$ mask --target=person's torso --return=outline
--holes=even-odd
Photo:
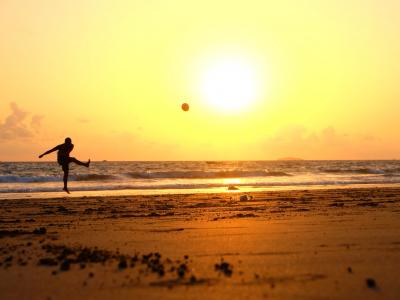
[[[61,144],[59,147],[59,149],[57,155],[58,159],[68,158],[70,153],[71,152],[73,148],[73,144]]]

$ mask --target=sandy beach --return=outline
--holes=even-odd
[[[212,194],[100,197],[72,197],[49,199],[2,200],[0,224],[0,299],[202,299],[206,298],[231,299],[397,299],[400,294],[400,279],[395,275],[400,264],[400,188],[355,188],[347,189],[255,192],[246,194],[239,192]]]

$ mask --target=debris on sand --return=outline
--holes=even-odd
[[[249,201],[253,199],[253,196],[245,195],[241,195],[239,199],[241,202]]]
[[[368,288],[372,288],[372,289],[377,287],[376,281],[372,278],[367,278],[366,280],[366,284]]]
[[[61,271],[66,271],[70,270],[70,260],[66,259],[61,263],[60,268]]]
[[[178,260],[174,261],[169,258],[162,259],[162,255],[158,252],[139,255],[137,253],[133,256],[121,254],[117,251],[115,252],[96,248],[80,247],[71,247],[63,245],[51,244],[45,244],[39,248],[46,253],[46,257],[39,258],[37,265],[42,266],[59,266],[59,271],[68,271],[73,269],[73,265],[80,266],[80,269],[86,268],[87,264],[100,264],[104,266],[109,262],[117,262],[117,267],[121,272],[129,267],[134,268],[138,265],[140,273],[149,274],[155,274],[162,278],[168,273],[177,279],[190,278],[186,275],[191,275],[190,280],[196,282],[196,277],[191,272],[188,263],[189,255],[184,255],[184,261]],[[89,273],[89,277],[93,277],[93,273]],[[168,271],[166,269],[169,264]]]
[[[42,227],[34,229],[32,233],[34,234],[41,235],[46,234],[47,232],[46,228],[45,227]]]
[[[127,261],[125,257],[121,257],[120,261],[118,265],[118,269],[122,270],[127,268],[128,264],[127,265]]]
[[[363,201],[365,202],[358,203],[357,206],[368,207],[378,207],[379,205],[379,203],[375,202]]]
[[[335,201],[337,202],[334,202],[328,205],[328,206],[333,207],[344,207],[345,203],[343,202]]]
[[[0,230],[0,238],[9,237],[15,237],[19,235],[30,234],[32,233],[28,231],[18,230]]]
[[[179,278],[183,278],[188,271],[188,268],[186,264],[184,263],[182,263],[177,269],[177,274]]]
[[[45,227],[39,227],[41,228],[37,228],[32,231],[22,230],[17,229],[15,230],[0,230],[0,238],[9,237],[17,237],[17,236],[33,234],[38,235],[42,235],[46,234],[47,231]]]
[[[221,261],[220,265],[219,263],[215,264],[215,270],[218,272],[220,272],[226,276],[229,277],[232,275],[233,271],[233,266],[227,262]]]
[[[228,188],[228,190],[239,190],[239,188],[233,185],[230,185]]]
[[[230,218],[245,218],[256,217],[258,216],[252,213],[242,214],[244,213],[239,213],[235,215]]]
[[[58,265],[58,261],[52,258],[46,257],[47,258],[43,258],[39,259],[38,265],[50,266],[54,266]]]
[[[210,286],[215,284],[218,282],[216,279],[198,278],[194,277],[196,276],[191,276],[188,280],[180,279],[182,278],[174,279],[170,279],[159,281],[154,282],[150,282],[150,286],[154,286],[172,288],[176,286],[188,286],[203,285]]]
[[[143,255],[142,258],[142,264],[146,265],[148,270],[153,273],[157,274],[161,277],[165,275],[165,272],[164,265],[161,260],[161,256],[162,255],[157,252],[155,253],[151,253],[147,255]]]

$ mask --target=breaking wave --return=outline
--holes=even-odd
[[[87,174],[85,175],[76,175],[71,177],[72,180],[79,181],[102,181],[113,180],[118,179],[118,177],[113,175],[101,174]]]
[[[62,176],[0,176],[0,183],[30,183],[49,182],[54,182],[62,180]]]
[[[105,184],[86,186],[75,186],[69,189],[72,191],[104,191],[108,190],[112,191],[125,190],[164,190],[168,189],[172,190],[189,189],[200,189],[223,188],[228,188],[229,185],[221,183],[195,183],[193,184],[161,184],[149,185],[125,184],[109,185]],[[287,182],[257,182],[249,184],[236,184],[234,185],[239,188],[241,187],[260,188],[306,186],[333,186],[342,185],[377,184],[383,184],[388,183],[395,184],[399,184],[400,180],[385,182],[378,180],[372,180],[363,181],[365,180],[347,181],[328,181],[309,181]],[[55,187],[41,186],[31,186],[29,187],[25,187],[9,188],[0,190],[0,194],[5,193],[37,193],[58,192],[62,191],[60,186]]]
[[[75,191],[136,190],[196,189],[221,188],[225,189],[231,184],[240,187],[260,188],[265,187],[278,187],[327,185],[376,184],[400,184],[400,161],[307,161],[295,162],[267,161],[193,161],[181,162],[177,161],[167,162],[128,162],[93,162],[89,169],[72,165],[69,179],[71,183],[70,188]],[[57,192],[62,186],[62,171],[56,163],[34,162],[0,163],[0,194],[8,193]]]
[[[271,172],[262,170],[248,171],[235,170],[231,171],[184,171],[162,172],[130,172],[125,174],[127,177],[141,179],[154,179],[161,178],[168,179],[166,178],[177,179],[203,179],[231,178],[254,177],[272,177],[291,176],[290,174],[283,172]]]
[[[261,170],[259,171],[218,171],[214,172],[206,171],[177,171],[155,172],[130,172],[122,174],[120,176],[108,174],[79,174],[70,176],[70,181],[105,181],[120,180],[125,178],[136,179],[206,179],[229,178],[258,177],[274,177],[291,176],[290,174],[283,172],[270,172]],[[58,176],[0,176],[0,183],[23,183],[46,182],[54,182],[62,180],[62,175]]]
[[[336,168],[328,169],[321,168],[320,171],[326,173],[346,174],[385,174],[385,170],[377,169],[364,168],[350,169],[339,169],[341,168],[335,169]]]

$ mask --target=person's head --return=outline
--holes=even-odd
[[[72,142],[71,138],[67,137],[66,139],[65,137],[65,144],[71,144]]]

